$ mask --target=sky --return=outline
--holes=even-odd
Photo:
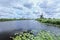
[[[49,18],[60,18],[60,0],[0,0],[0,18],[36,18],[40,17],[40,16],[42,13],[44,17]]]

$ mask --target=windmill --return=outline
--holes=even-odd
[[[43,12],[40,16],[40,18],[45,18],[43,16]]]

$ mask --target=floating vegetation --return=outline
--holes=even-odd
[[[30,33],[31,32],[20,32],[18,36],[17,34],[15,37],[12,37],[13,40],[60,40],[60,36],[56,36],[56,35],[46,31],[41,31],[37,33],[35,37],[35,35]]]

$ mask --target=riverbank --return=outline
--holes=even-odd
[[[16,33],[18,34],[15,34],[15,37],[10,37],[14,40],[60,40],[60,36],[56,36],[56,35],[46,31],[42,31],[38,32],[35,36],[33,33],[34,32],[20,32],[20,34]]]
[[[10,21],[19,20],[33,20],[31,19],[20,18],[19,19],[13,18],[2,18],[1,17],[0,22],[6,21]]]
[[[60,25],[60,19],[56,19],[46,18],[40,18],[36,19],[36,20],[43,23],[48,23],[56,25]]]

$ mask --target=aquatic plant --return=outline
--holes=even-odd
[[[12,37],[13,40],[60,40],[60,36],[57,36],[49,32],[45,31],[41,31],[37,33],[36,36],[33,34],[26,32],[22,32],[18,35],[15,36],[17,37]]]

